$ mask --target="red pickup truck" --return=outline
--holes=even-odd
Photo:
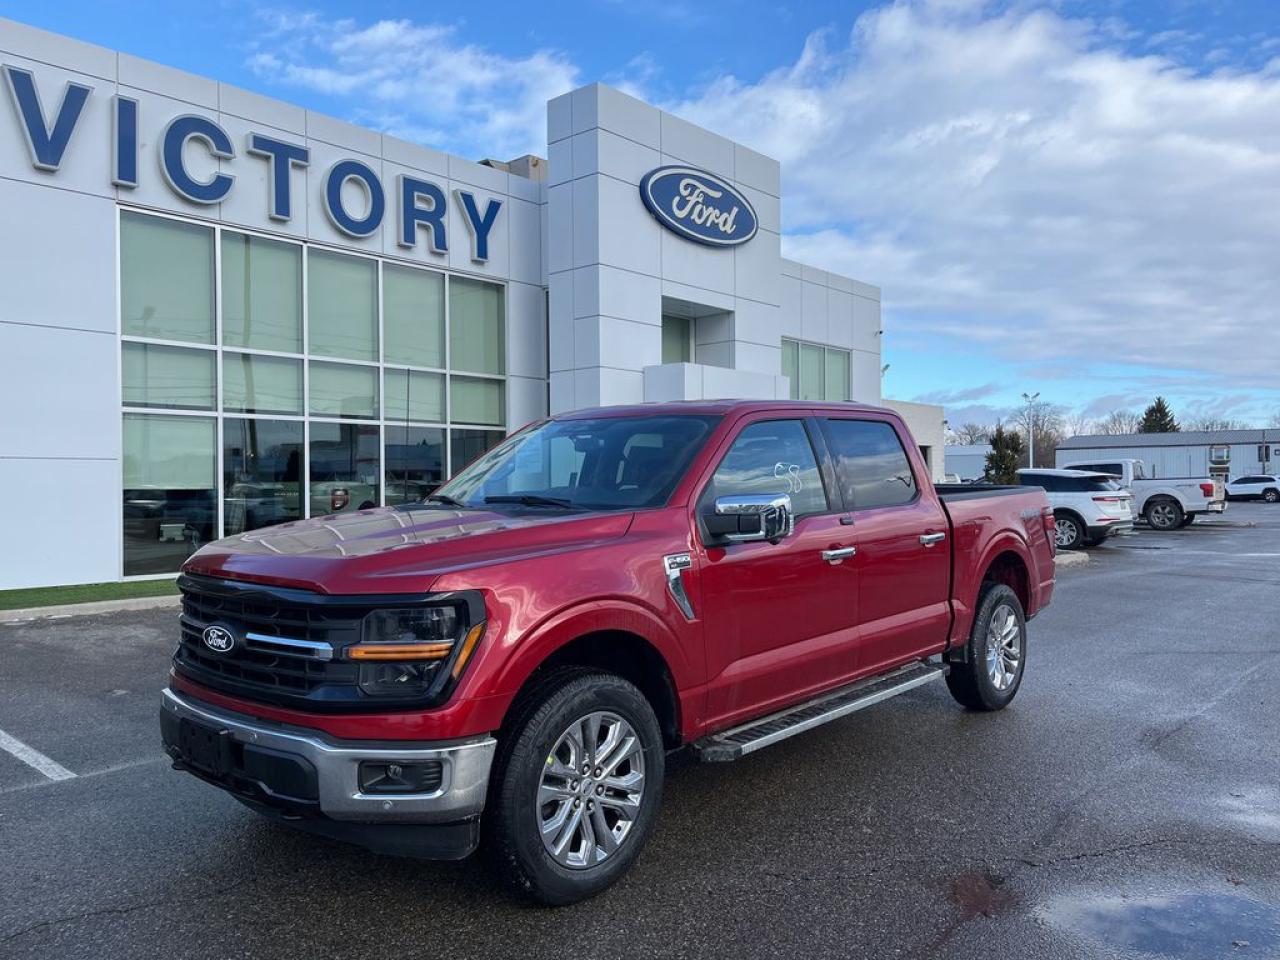
[[[209,544],[188,560],[181,577],[181,636],[161,710],[162,736],[174,765],[224,789],[257,811],[304,829],[396,854],[458,859],[483,846],[504,882],[544,903],[561,904],[588,897],[614,882],[639,855],[659,811],[666,752],[685,746],[704,761],[729,761],[928,682],[943,678],[955,699],[971,710],[1000,710],[1018,691],[1026,663],[1026,622],[1048,603],[1055,583],[1053,517],[1042,489],[1023,487],[936,487],[902,419],[886,409],[835,403],[722,401],[658,404],[574,412],[529,426],[486,453],[424,501],[278,525]]]

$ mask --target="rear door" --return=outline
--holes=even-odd
[[[917,473],[924,465],[910,457],[892,421],[862,414],[857,417],[827,416],[822,423],[844,505],[852,517],[857,546],[854,568],[858,582],[859,658],[863,671],[873,671],[940,651],[945,645],[950,625],[951,553],[947,518],[936,497],[924,493]]]

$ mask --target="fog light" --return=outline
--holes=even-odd
[[[421,762],[361,762],[358,767],[360,791],[367,794],[418,794],[435,792],[440,788],[443,774],[443,764],[437,760]]]

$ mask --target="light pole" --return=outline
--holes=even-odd
[[[1029,468],[1034,468],[1034,404],[1040,395],[1039,391],[1033,394],[1023,392],[1022,397],[1028,406],[1028,440]]]

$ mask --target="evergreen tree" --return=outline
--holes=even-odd
[[[1003,426],[997,426],[990,436],[991,452],[986,455],[985,472],[987,482],[1001,484],[1017,484],[1017,470],[1025,453],[1025,444],[1021,436],[1015,431],[1006,431]]]
[[[1163,397],[1157,396],[1151,405],[1144,412],[1137,432],[1144,433],[1163,433],[1176,432],[1180,429],[1169,406]]]

